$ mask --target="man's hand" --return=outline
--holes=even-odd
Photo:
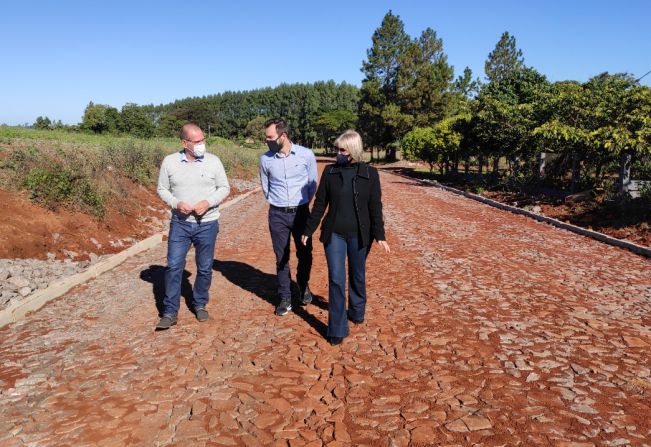
[[[301,241],[303,245],[306,245],[308,241],[309,237],[309,236],[304,235],[301,237]]]
[[[207,200],[203,200],[194,205],[193,211],[199,216],[203,215],[208,209],[210,205],[208,201]]]
[[[187,203],[182,201],[177,204],[177,210],[184,214],[190,214],[193,210],[193,208]]]

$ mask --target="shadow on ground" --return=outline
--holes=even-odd
[[[162,316],[163,310],[163,302],[165,294],[165,267],[160,265],[150,265],[149,268],[145,269],[140,272],[140,279],[152,284],[152,289],[155,300],[155,303],[159,316]],[[189,280],[191,273],[184,269],[182,280],[181,295],[184,299],[185,303],[189,310],[193,311],[193,295],[192,286]]]
[[[276,276],[272,274],[266,273],[248,264],[237,261],[232,261],[213,260],[213,269],[219,272],[229,281],[233,284],[255,295],[275,307],[278,303],[276,288]],[[313,315],[308,312],[305,307],[297,305],[297,300],[293,299],[294,302],[292,306],[294,313],[298,315],[315,329],[321,335],[325,338],[327,331],[327,326]],[[327,309],[327,304],[321,296],[315,295],[314,294],[312,304],[322,309]],[[292,289],[296,291],[295,298],[298,297],[298,288],[295,283],[292,283]]]

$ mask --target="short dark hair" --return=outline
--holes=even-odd
[[[264,126],[265,129],[271,126],[271,125],[275,125],[276,130],[279,136],[283,134],[283,133],[287,134],[288,138],[290,138],[290,133],[289,126],[283,118],[272,118],[265,121]]]

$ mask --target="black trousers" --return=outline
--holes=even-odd
[[[302,293],[309,283],[312,261],[312,238],[309,238],[306,245],[301,244],[301,240],[309,214],[309,207],[307,204],[298,207],[295,212],[289,212],[273,207],[269,208],[269,228],[276,260],[276,268],[278,287],[278,294],[281,301],[291,301],[291,275],[289,266],[290,252],[290,238],[294,239],[298,263],[296,275],[296,281]]]

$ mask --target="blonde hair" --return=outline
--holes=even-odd
[[[334,142],[334,147],[346,149],[349,153],[353,161],[357,162],[362,161],[363,157],[363,144],[362,139],[359,133],[353,130],[347,130],[338,137]]]

